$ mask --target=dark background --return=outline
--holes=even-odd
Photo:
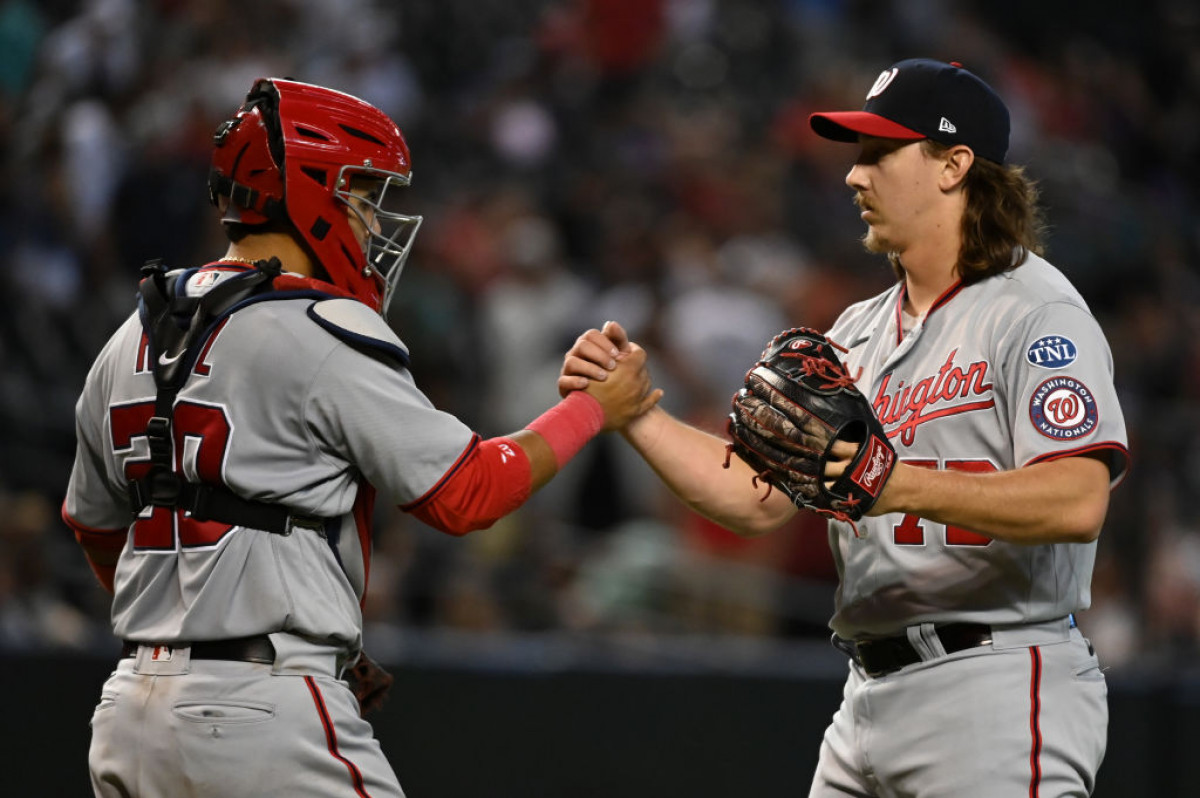
[[[337,87],[375,103],[399,122],[413,151],[414,179],[405,207],[426,217],[389,320],[412,350],[414,376],[433,401],[490,437],[519,428],[552,403],[560,356],[583,329],[617,318],[645,348],[668,410],[718,430],[746,365],[777,330],[796,325],[826,327],[846,304],[872,295],[891,282],[887,265],[860,250],[861,224],[843,181],[852,152],[807,130],[809,111],[858,107],[878,72],[900,58],[923,56],[961,61],[997,87],[1013,111],[1011,158],[1038,180],[1048,220],[1047,255],[1078,287],[1108,335],[1134,466],[1114,495],[1098,550],[1091,608],[1079,617],[1107,669],[1113,696],[1110,745],[1097,796],[1190,796],[1199,793],[1195,672],[1200,638],[1200,197],[1200,12],[1191,0],[1086,3],[822,0],[340,0],[88,0],[0,0],[0,594],[5,794],[85,795],[86,723],[114,654],[104,595],[58,514],[74,451],[73,406],[93,357],[131,308],[138,267],[148,257],[191,266],[224,251],[203,187],[213,132],[259,75],[284,75]],[[803,794],[841,679],[826,639],[835,579],[819,519],[806,517],[765,538],[744,542],[682,510],[619,440],[600,438],[522,510],[482,534],[447,539],[390,508],[380,508],[366,615],[368,647],[398,670],[398,694],[378,721],[380,736],[411,795]]]
[[[592,670],[536,674],[480,669],[411,667],[399,670],[390,700],[371,719],[408,795],[414,798],[599,798],[618,794],[630,798],[806,795],[822,733],[840,698],[841,681],[833,665],[817,654],[821,666],[793,676],[657,673]],[[0,660],[0,676],[6,686],[6,743],[0,786],[4,795],[89,796],[86,765],[88,712],[110,667],[109,661],[35,657]],[[1095,798],[1196,795],[1200,769],[1195,753],[1200,742],[1200,680],[1194,677],[1155,681],[1110,679],[1110,737],[1108,754],[1099,775]]]

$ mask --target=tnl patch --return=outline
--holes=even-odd
[[[1094,395],[1082,382],[1074,378],[1064,376],[1047,379],[1037,387],[1030,400],[1030,419],[1037,430],[1046,437],[1056,440],[1067,441],[1085,437],[1094,431],[1098,423],[1098,410]]]
[[[1029,345],[1026,354],[1027,361],[1032,365],[1048,369],[1061,369],[1073,363],[1077,359],[1078,351],[1073,341],[1065,336],[1057,335],[1048,335],[1040,338]]]

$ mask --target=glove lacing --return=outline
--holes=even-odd
[[[842,510],[828,509],[805,505],[804,508],[816,513],[850,525],[856,538],[861,537],[857,524],[849,514]],[[770,471],[759,472],[752,476],[752,487],[757,490],[761,481],[767,485],[767,489],[759,501],[764,503],[773,491],[774,486],[770,479]],[[730,469],[734,448],[732,442],[725,445],[726,453],[723,465],[724,469]],[[841,503],[846,507],[853,507],[861,501],[853,497],[849,497]]]

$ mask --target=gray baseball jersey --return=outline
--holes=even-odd
[[[830,522],[830,540],[841,577],[832,628],[842,638],[898,637],[909,642],[921,660],[872,679],[857,663],[850,666],[842,703],[825,734],[809,798],[906,795],[939,798],[1090,794],[1107,742],[1106,684],[1095,653],[1070,616],[1088,605],[1095,544],[1014,545],[906,514],[890,514],[859,521],[859,538],[847,523]],[[1012,469],[1065,456],[1094,453],[1106,458],[1114,484],[1128,468],[1125,429],[1114,388],[1110,352],[1099,326],[1066,278],[1043,259],[1031,255],[1014,271],[967,286],[955,285],[919,320],[904,321],[902,285],[848,309],[829,332],[829,338],[849,348],[844,361],[869,399],[902,460],[924,467],[984,472]],[[956,651],[946,642],[955,622],[978,623],[991,630],[981,642]]]
[[[1008,470],[1065,456],[1096,452],[1107,459],[1114,485],[1127,468],[1126,432],[1113,381],[1111,355],[1102,331],[1079,294],[1056,268],[1032,254],[1023,265],[1006,274],[948,290],[906,335],[902,318],[903,284],[845,310],[827,337],[849,349],[843,360],[872,404],[901,460],[923,467],[981,472]],[[841,578],[831,626],[838,635],[850,639],[901,634],[914,623],[967,621],[993,625],[1032,623],[1060,618],[1087,607],[1096,544],[1014,545],[902,513],[862,519],[857,538],[849,524],[830,522],[830,540]]]
[[[115,634],[122,638],[166,643],[223,639],[282,631],[356,650],[361,634],[360,600],[365,588],[368,547],[354,517],[369,483],[387,500],[404,506],[430,492],[477,439],[473,432],[453,416],[435,409],[395,359],[376,357],[346,343],[354,337],[384,343],[405,359],[402,344],[381,318],[363,304],[347,299],[317,300],[299,293],[292,298],[258,302],[235,312],[210,335],[179,396],[174,417],[176,463],[191,480],[225,485],[244,498],[273,503],[331,520],[324,535],[307,528],[282,536],[211,521],[200,523],[178,509],[148,507],[131,523],[126,484],[148,467],[147,425],[157,396],[141,324],[132,316],[112,337],[92,368],[77,406],[78,451],[63,510],[78,524],[97,529],[130,529],[116,572],[112,613]],[[232,272],[226,268],[197,270],[188,280],[188,293],[205,292]]]

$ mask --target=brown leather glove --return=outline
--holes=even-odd
[[[359,703],[360,715],[365,716],[383,705],[394,679],[392,675],[374,661],[363,650],[354,665],[345,671],[344,677]]]

